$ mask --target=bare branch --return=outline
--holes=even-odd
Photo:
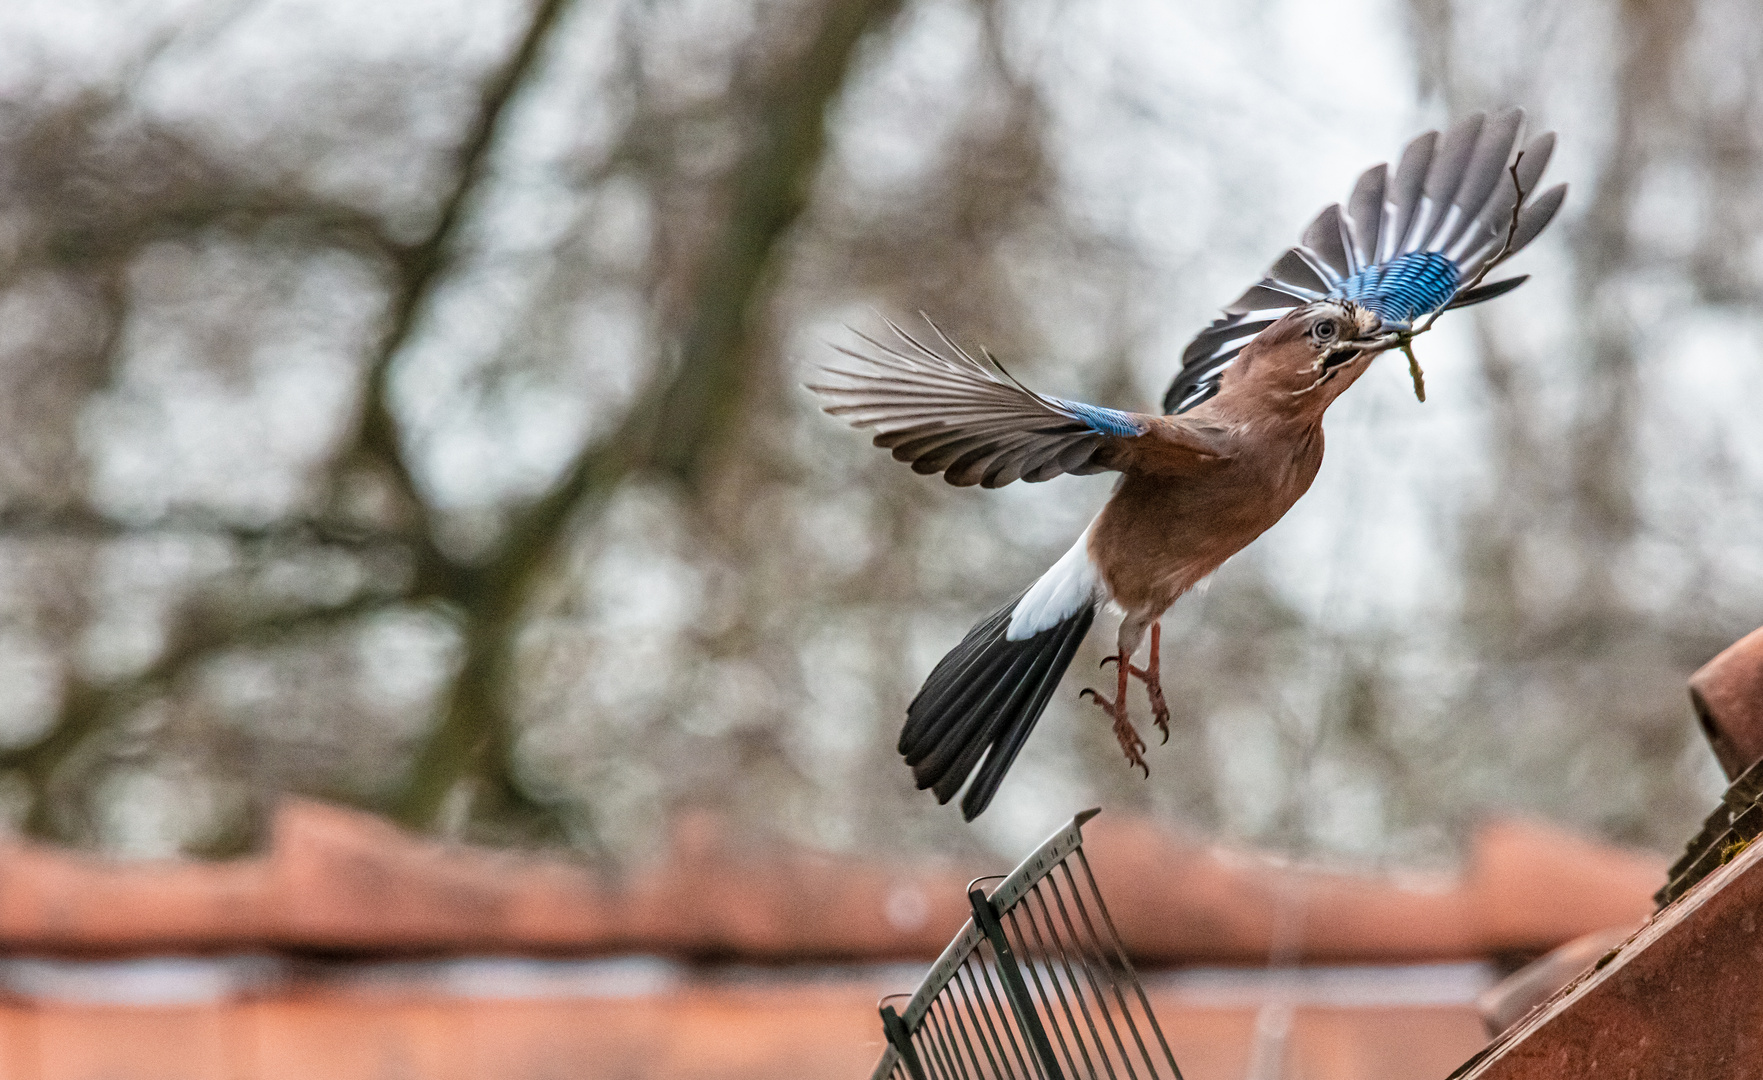
[[[463,777],[487,771],[498,790],[519,792],[509,777],[509,677],[513,637],[535,579],[552,565],[571,524],[594,512],[632,471],[648,468],[690,483],[701,480],[709,458],[737,418],[749,371],[747,344],[750,325],[767,293],[768,272],[777,247],[804,207],[825,146],[824,114],[846,80],[859,40],[897,11],[898,0],[830,0],[821,8],[818,32],[768,91],[734,180],[735,195],[711,255],[699,272],[697,293],[682,341],[678,365],[649,388],[613,435],[584,448],[554,488],[519,516],[486,571],[484,596],[494,598],[472,615],[484,621],[468,635],[465,658],[450,707],[420,749],[395,811],[400,820],[420,827],[432,822],[446,796]]]
[[[316,518],[285,519],[268,524],[239,523],[221,514],[201,511],[176,511],[157,518],[138,520],[115,518],[84,506],[44,507],[14,505],[0,508],[0,537],[23,539],[83,539],[96,541],[146,537],[214,538],[252,547],[274,546],[325,547],[363,553],[393,547],[408,547],[417,539],[405,533],[368,529],[354,524]]]
[[[750,366],[743,355],[775,247],[804,208],[825,143],[824,113],[844,82],[858,42],[867,30],[892,16],[900,0],[830,0],[821,8],[818,34],[763,105],[751,143],[736,176],[735,195],[720,238],[700,272],[697,296],[681,343],[678,373],[660,398],[649,456],[649,466],[688,483],[700,483],[710,456],[738,414]]]
[[[369,363],[360,425],[352,446],[384,468],[425,531],[433,536],[427,506],[407,461],[398,425],[389,405],[388,382],[393,362],[409,340],[424,308],[449,264],[452,249],[466,209],[483,180],[493,146],[516,93],[533,72],[544,43],[569,0],[538,0],[523,36],[508,61],[484,84],[475,114],[455,154],[456,173],[427,236],[402,250],[397,262],[397,276],[384,331]]]
[[[54,836],[56,832],[52,794],[63,766],[94,736],[133,707],[165,692],[187,673],[226,650],[273,644],[303,634],[347,624],[365,616],[412,602],[406,595],[366,594],[337,605],[259,615],[238,622],[214,617],[212,613],[192,612],[186,617],[159,659],[142,671],[118,680],[96,684],[72,679],[64,688],[58,715],[41,736],[25,744],[0,751],[0,768],[14,770],[29,783],[33,800],[25,827],[35,835]]]
[[[1456,294],[1466,293],[1480,286],[1492,269],[1507,258],[1510,253],[1520,225],[1520,215],[1529,194],[1520,180],[1518,169],[1524,155],[1521,150],[1508,167],[1515,194],[1508,227],[1500,249],[1491,259],[1486,260],[1470,280],[1457,288]],[[1423,324],[1411,330],[1394,334],[1396,347],[1406,356],[1417,401],[1426,402],[1424,373],[1411,344],[1415,338],[1429,331],[1448,307],[1441,307],[1429,314]]]
[[[477,109],[457,151],[457,170],[430,231],[418,244],[398,245],[388,240],[375,218],[353,210],[258,193],[160,206],[134,224],[50,241],[78,258],[108,263],[152,237],[213,226],[259,227],[286,215],[303,216],[322,233],[364,237],[363,245],[388,258],[396,275],[387,325],[370,360],[364,412],[352,451],[384,467],[416,520],[414,529],[385,538],[412,548],[414,576],[407,589],[361,596],[341,605],[265,615],[242,621],[210,617],[188,619],[173,645],[153,667],[118,684],[68,686],[58,716],[40,738],[0,755],[0,765],[18,769],[30,782],[36,796],[30,827],[50,830],[48,784],[67,758],[127,706],[161,691],[186,670],[220,652],[343,623],[369,611],[431,595],[469,601],[478,578],[451,562],[435,544],[426,506],[405,460],[399,432],[387,403],[387,378],[393,360],[410,336],[443,270],[466,206],[483,179],[490,150],[513,97],[533,70],[542,45],[568,0],[539,0],[528,27],[510,58],[483,86]],[[379,544],[382,539],[325,521],[303,521],[256,530],[197,514],[164,521],[167,531],[183,528],[246,543],[298,540],[354,549]],[[138,534],[141,528],[77,508],[49,511],[18,508],[0,513],[0,530],[22,535],[91,535],[96,539]]]
[[[1485,261],[1469,281],[1457,287],[1456,294],[1462,294],[1479,287],[1494,267],[1500,264],[1510,255],[1520,224],[1520,216],[1530,192],[1525,189],[1520,179],[1518,170],[1525,153],[1521,150],[1509,165],[1507,170],[1514,187],[1514,201],[1507,230],[1500,248],[1493,257]],[[1429,330],[1447,308],[1442,307],[1429,314],[1424,324],[1406,335],[1408,340]]]

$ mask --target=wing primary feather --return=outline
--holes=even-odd
[[[1524,118],[1523,109],[1511,108],[1496,115],[1484,126],[1453,202],[1460,210],[1460,216],[1454,226],[1438,240],[1437,248],[1442,251],[1450,249],[1463,235],[1481,221],[1484,209],[1502,180],[1508,179],[1507,166],[1512,156]]]
[[[1556,142],[1556,133],[1546,132],[1531,140],[1522,150],[1522,160],[1517,163],[1520,183],[1526,192],[1534,190],[1551,158]]]
[[[1515,252],[1529,244],[1549,223],[1561,207],[1568,189],[1568,185],[1560,184],[1539,196],[1520,211],[1518,228],[1513,238],[1511,251]]]
[[[1042,397],[1031,390],[1022,383],[989,351],[982,347],[980,352],[988,362],[1020,389],[1038,398]]]
[[[1223,309],[1225,314],[1194,336],[1182,353],[1182,365],[1163,396],[1163,412],[1176,415],[1200,405],[1218,394],[1221,376],[1241,350],[1277,318],[1297,306],[1332,297],[1350,298],[1376,311],[1390,328],[1405,329],[1445,308],[1480,302],[1516,287],[1517,279],[1490,287],[1479,284],[1490,264],[1516,253],[1546,227],[1564,201],[1565,185],[1530,198],[1552,155],[1556,136],[1548,132],[1524,141],[1525,111],[1513,106],[1491,115],[1472,112],[1442,132],[1428,131],[1407,142],[1395,167],[1380,164],[1361,173],[1345,203],[1328,206],[1307,225],[1300,244],[1286,250],[1259,281]],[[1023,479],[1038,479],[1041,469],[1031,461],[1024,468]],[[1458,296],[1454,290],[1465,282],[1477,286]],[[1524,200],[1513,229],[1513,208]]]
[[[1352,272],[1350,259],[1347,253],[1347,245],[1343,242],[1340,204],[1334,203],[1324,208],[1310,224],[1303,235],[1302,245],[1315,255],[1319,262],[1338,277],[1350,276]]]
[[[1380,164],[1362,173],[1348,202],[1348,212],[1356,242],[1353,248],[1356,260],[1354,272],[1376,264],[1388,171],[1388,164]]]
[[[1516,230],[1512,232],[1510,246],[1505,245],[1509,224],[1501,227],[1497,235],[1489,237],[1478,250],[1466,255],[1463,261],[1466,278],[1472,277],[1488,261],[1503,262],[1527,246],[1550,222],[1561,207],[1569,185],[1560,184],[1529,201],[1520,211]]]
[[[1555,143],[1555,133],[1549,132],[1535,138],[1525,145],[1515,162],[1516,185],[1500,182],[1482,210],[1480,218],[1458,243],[1459,252],[1456,258],[1461,266],[1466,280],[1473,277],[1482,262],[1493,256],[1504,242],[1509,227],[1512,209],[1521,191],[1527,198],[1533,195],[1551,157]],[[1517,245],[1507,255],[1516,253]]]
[[[1410,249],[1408,239],[1413,229],[1423,197],[1424,183],[1440,137],[1438,131],[1428,131],[1411,141],[1405,149],[1397,167],[1393,192],[1390,197],[1391,217],[1390,227],[1384,232],[1384,245],[1380,250],[1378,262],[1387,262],[1396,255]]]
[[[1319,299],[1326,294],[1329,284],[1297,247],[1287,250],[1268,272],[1266,276],[1283,289],[1295,291],[1311,299]]]
[[[959,438],[909,460],[914,471],[927,475],[944,472],[947,482],[954,486],[970,486],[978,481],[966,479],[962,471],[963,467],[971,463],[970,455],[974,452],[986,453],[991,440],[989,436]]]
[[[1529,275],[1520,275],[1484,285],[1458,293],[1446,307],[1452,309],[1471,306],[1504,294],[1514,289],[1528,280]]]
[[[1227,314],[1241,316],[1258,311],[1287,310],[1307,302],[1315,297],[1290,291],[1289,287],[1270,278],[1266,278],[1247,290],[1234,301],[1223,309]]]
[[[878,350],[884,355],[904,365],[911,370],[924,371],[925,365],[922,360],[905,354],[893,346],[885,344],[858,329],[850,328],[853,334]],[[942,370],[960,372],[960,367],[945,358],[933,354],[931,358]],[[841,346],[835,346],[847,354],[874,363],[875,359]],[[890,320],[889,326],[895,326]]]
[[[1007,426],[992,426],[986,429],[956,428],[945,428],[938,432],[918,435],[895,444],[881,441],[882,436],[878,436],[875,445],[892,450],[898,460],[912,460],[944,450],[952,444],[999,438],[1002,434],[1015,429]]]
[[[1448,217],[1486,119],[1486,113],[1474,112],[1452,125],[1445,135],[1443,146],[1435,156],[1422,189],[1430,204],[1430,211],[1412,247],[1416,250],[1431,250],[1433,241]]]
[[[957,486],[974,486],[982,482],[993,459],[1003,449],[996,440],[988,440],[961,453],[943,470],[946,481]]]
[[[920,315],[938,337],[948,348],[974,367],[984,369],[982,365],[962,347],[950,338],[933,319],[927,313],[920,311]],[[1026,392],[1030,392],[1026,387],[1022,387]]]
[[[1027,457],[1021,479],[1025,482],[1032,483],[1043,482],[1060,474],[1057,459],[1062,448],[1055,443],[1043,448]],[[1043,473],[1050,465],[1052,470]]]
[[[826,365],[808,387],[822,397],[822,409],[858,427],[872,429],[874,442],[923,475],[941,472],[952,485],[1002,486],[1032,473],[1035,480],[1048,479],[1055,464],[1087,472],[1099,471],[1124,458],[1100,452],[1108,439],[1130,439],[1144,434],[1149,421],[1135,414],[1042,395],[1032,390],[985,349],[976,359],[926,316],[935,338],[920,338],[891,320],[885,320],[897,341],[884,342],[859,330],[852,330],[861,347],[834,346],[855,364]]]
[[[1099,435],[1063,448],[1056,459],[1066,471],[1081,474],[1103,441]]]
[[[1341,279],[1330,262],[1319,253],[1302,244],[1289,250],[1298,258],[1303,261],[1318,278],[1324,282],[1323,295],[1327,295]]]

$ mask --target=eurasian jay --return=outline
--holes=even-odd
[[[822,369],[828,379],[812,385],[831,413],[876,432],[874,441],[921,474],[941,473],[950,484],[992,487],[1111,470],[1122,473],[1112,496],[1071,548],[1031,586],[982,621],[938,663],[909,707],[898,746],[918,782],[945,804],[974,775],[961,804],[967,821],[986,809],[1104,603],[1124,613],[1116,638],[1114,697],[1084,689],[1108,717],[1129,764],[1145,770],[1144,743],[1127,715],[1129,676],[1145,683],[1154,722],[1168,739],[1169,712],[1160,685],[1160,618],[1175,600],[1279,520],[1309,488],[1323,458],[1323,414],[1383,350],[1407,347],[1443,310],[1483,301],[1517,287],[1523,276],[1483,285],[1487,271],[1535,239],[1563,203],[1565,184],[1529,200],[1553,148],[1553,133],[1531,140],[1515,158],[1524,113],[1513,108],[1493,117],[1471,114],[1441,135],[1430,131],[1408,144],[1392,177],[1381,163],[1361,175],[1347,204],[1325,208],[1291,249],[1187,348],[1160,415],[1127,412],[1040,395],[1014,379],[985,352],[984,364],[935,328],[935,345],[890,324],[898,344],[863,338],[869,349],[840,349],[856,364]],[[1143,668],[1130,662],[1149,630],[1149,653]]]

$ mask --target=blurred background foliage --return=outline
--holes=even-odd
[[[126,4],[37,0],[0,12],[0,797],[19,830],[135,856],[248,850],[282,792],[334,797],[452,837],[569,847],[611,867],[650,856],[685,809],[723,814],[747,841],[861,852],[1016,850],[1092,802],[1296,854],[1409,865],[1446,862],[1477,815],[1525,811],[1660,849],[1682,843],[1720,786],[1681,689],[1686,674],[1763,618],[1763,6],[1754,0],[1256,2],[1242,5],[976,0],[484,0],[471,3],[208,0]],[[978,493],[918,477],[814,409],[799,382],[848,330],[922,310],[1048,392],[1137,409],[1157,400],[1185,341],[1358,175],[1423,127],[1514,102],[1563,135],[1552,176],[1575,184],[1562,221],[1520,261],[1536,278],[1513,296],[1449,319],[1425,343],[1431,401],[1415,403],[1400,362],[1385,362],[1331,413],[1329,463],[1299,509],[1169,616],[1165,665],[1176,730],[1141,782],[1076,691],[1102,654],[1088,646],[992,810],[973,828],[914,790],[892,747],[906,700],[944,648],[1064,550],[1108,492],[1107,476]]]

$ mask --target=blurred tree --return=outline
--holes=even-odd
[[[697,485],[745,399],[747,328],[776,245],[801,210],[824,145],[823,118],[864,35],[892,13],[894,0],[829,0],[770,14],[795,26],[759,40],[719,106],[742,146],[710,184],[721,211],[693,265],[679,273],[690,297],[678,313],[675,355],[632,400],[622,421],[581,448],[550,487],[511,513],[494,540],[464,554],[447,549],[432,498],[416,474],[393,399],[392,374],[460,254],[463,233],[518,95],[535,79],[567,6],[564,0],[540,0],[504,57],[487,71],[445,168],[436,171],[428,224],[406,240],[376,215],[329,200],[289,179],[267,184],[172,131],[132,115],[127,93],[85,94],[62,108],[22,117],[12,133],[10,192],[27,213],[11,271],[15,280],[57,271],[74,281],[101,321],[51,424],[36,416],[25,445],[75,428],[67,414],[115,368],[130,312],[129,272],[159,244],[222,233],[276,246],[338,248],[375,262],[384,305],[367,346],[356,430],[331,446],[310,514],[253,528],[228,522],[224,512],[172,512],[152,521],[115,520],[88,506],[72,477],[30,501],[15,499],[4,515],[12,535],[106,538],[188,533],[232,541],[245,562],[341,554],[362,562],[359,586],[327,603],[227,604],[199,594],[181,598],[153,663],[102,682],[72,674],[59,691],[59,708],[45,728],[0,755],[25,784],[26,826],[38,833],[78,838],[66,787],[77,803],[79,755],[103,730],[225,650],[258,647],[349,622],[392,605],[433,605],[457,631],[460,649],[437,722],[421,738],[389,806],[407,824],[431,826],[448,793],[467,785],[473,812],[554,833],[559,827],[510,775],[511,654],[535,581],[557,562],[559,543],[633,471]],[[635,115],[612,159],[652,151],[674,117]],[[372,491],[376,512],[361,520],[360,492]]]
[[[1758,177],[1723,176],[1708,158],[1757,160],[1763,129],[1731,128],[1732,91],[1754,111],[1763,93],[1753,64],[1740,55],[1751,43],[1716,31],[1744,7],[1746,23],[1761,13],[1755,4],[1724,8],[1691,0],[1635,0],[1597,11],[1551,10],[1538,32],[1490,64],[1475,44],[1497,15],[1446,2],[1416,0],[1413,23],[1427,80],[1455,112],[1519,97],[1562,97],[1547,75],[1568,51],[1593,38],[1611,42],[1588,138],[1602,143],[1574,197],[1584,205],[1568,238],[1572,272],[1568,339],[1542,348],[1502,329],[1497,314],[1478,316],[1479,356],[1494,450],[1490,497],[1469,507],[1462,529],[1463,647],[1484,659],[1477,676],[1456,707],[1463,715],[1489,718],[1479,752],[1509,755],[1542,807],[1573,817],[1579,783],[1546,794],[1552,778],[1578,772],[1626,795],[1599,808],[1591,819],[1604,831],[1625,839],[1668,847],[1707,796],[1685,776],[1706,769],[1706,746],[1682,716],[1683,677],[1758,620],[1722,564],[1730,550],[1710,535],[1731,523],[1730,508],[1698,498],[1696,507],[1660,505],[1657,485],[1702,466],[1695,487],[1726,470],[1696,461],[1706,448],[1671,415],[1665,440],[1648,440],[1647,421],[1670,408],[1670,336],[1740,296],[1730,284],[1689,290],[1703,264],[1733,265],[1734,253],[1757,244],[1756,222],[1721,206],[1757,198]]]
[[[0,800],[35,834],[133,852],[237,850],[282,791],[311,792],[385,810],[413,825],[504,842],[569,842],[610,861],[642,857],[682,807],[707,807],[740,823],[733,835],[846,849],[1016,847],[1096,799],[1297,852],[1433,860],[1486,807],[1523,807],[1649,844],[1676,843],[1705,809],[1712,769],[1682,702],[1681,678],[1763,610],[1759,445],[1741,404],[1763,390],[1742,350],[1759,336],[1759,47],[1755,0],[1632,1],[1607,10],[1410,0],[1405,32],[1367,0],[1366,18],[1305,22],[1306,6],[1008,5],[992,0],[514,0],[453,8],[260,2],[202,5],[99,38],[47,19],[35,32],[74,59],[0,59],[0,604]],[[970,621],[1056,558],[1107,492],[1106,477],[979,494],[927,483],[816,413],[796,382],[838,327],[923,309],[1048,391],[1139,408],[1155,398],[1184,340],[1364,164],[1426,121],[1515,99],[1562,129],[1569,221],[1533,254],[1536,282],[1453,332],[1480,378],[1475,395],[1441,343],[1434,401],[1416,408],[1399,379],[1368,378],[1331,421],[1331,462],[1300,510],[1171,615],[1167,680],[1179,722],[1147,785],[1123,768],[1104,723],[1062,693],[988,817],[972,830],[913,790],[891,747],[916,682]],[[1338,55],[1364,57],[1343,89]]]

